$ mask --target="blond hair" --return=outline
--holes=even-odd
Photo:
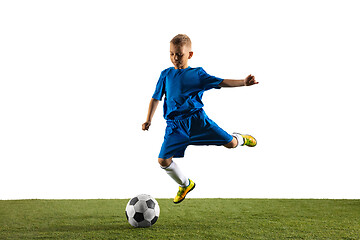
[[[169,42],[175,45],[177,45],[181,46],[186,45],[190,47],[191,49],[191,41],[189,37],[185,34],[179,34],[177,35]]]

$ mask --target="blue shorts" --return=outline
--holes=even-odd
[[[203,109],[201,109],[188,117],[184,119],[178,120],[167,120],[167,126],[165,132],[164,142],[163,142],[159,156],[159,158],[167,159],[171,157],[178,158],[183,157],[187,146],[192,145],[223,145],[228,143],[232,141],[233,137],[221,128],[206,115]]]

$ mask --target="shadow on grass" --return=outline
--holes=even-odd
[[[42,232],[86,232],[117,231],[115,232],[143,231],[147,231],[151,229],[162,230],[161,224],[158,223],[151,227],[147,228],[136,228],[132,226],[127,222],[125,216],[123,220],[121,216],[115,216],[111,219],[98,218],[91,216],[75,216],[77,217],[66,218],[56,221],[51,224],[37,228],[37,231]]]
[[[125,224],[121,224],[113,223],[115,224],[111,224],[91,225],[59,225],[47,228],[42,229],[45,233],[46,231],[65,232],[78,232],[97,231],[119,231],[124,230],[128,231],[134,228],[128,224],[129,226]]]

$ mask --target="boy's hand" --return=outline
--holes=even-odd
[[[231,79],[225,79],[218,85],[221,87],[235,87],[250,86],[258,83],[255,79],[255,77],[250,74],[244,79],[237,80]]]
[[[250,86],[255,84],[259,84],[258,83],[255,79],[255,77],[250,74],[250,75],[247,76],[244,80],[245,86]]]
[[[148,122],[143,123],[142,126],[142,130],[145,130],[143,131],[148,130],[149,130],[150,124],[151,126],[151,122],[148,121]]]

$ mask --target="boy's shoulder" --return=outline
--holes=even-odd
[[[172,69],[174,69],[174,67],[170,67],[165,69],[161,72],[161,75],[165,75],[166,74]]]

